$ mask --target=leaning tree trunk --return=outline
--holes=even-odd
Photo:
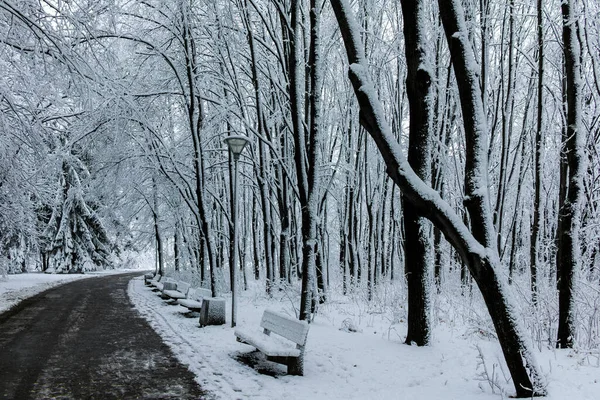
[[[561,5],[563,20],[563,41],[567,94],[567,138],[564,147],[566,153],[568,168],[568,186],[565,201],[561,208],[562,218],[562,231],[557,233],[560,238],[559,243],[557,265],[559,296],[559,319],[557,343],[557,348],[573,348],[575,334],[574,307],[574,292],[575,274],[578,269],[580,260],[580,249],[579,236],[583,190],[583,177],[585,173],[585,136],[581,119],[581,83],[580,44],[577,34],[579,25],[576,14],[573,9],[574,0],[564,0]]]
[[[419,178],[427,184],[431,184],[431,135],[432,131],[431,86],[433,73],[429,68],[426,40],[426,13],[423,0],[401,0],[404,20],[412,23],[404,23],[405,48],[407,64],[406,85],[410,111],[408,162]],[[415,343],[419,346],[428,345],[430,336],[430,278],[433,259],[432,255],[431,224],[427,219],[419,215],[414,205],[409,201],[405,201],[403,211],[405,235],[405,269],[408,291],[408,330],[406,340],[407,344]]]
[[[361,47],[360,32],[356,23],[349,13],[351,9],[344,0],[331,0],[342,34],[350,64],[349,73],[361,111],[361,123],[373,138],[387,166],[387,172],[402,191],[404,198],[414,206],[419,214],[428,218],[443,232],[448,240],[455,248],[469,269],[480,289],[495,327],[513,382],[518,398],[545,394],[543,382],[532,354],[523,337],[514,308],[506,294],[505,284],[497,273],[501,267],[498,255],[487,188],[487,131],[476,66],[474,54],[469,42],[462,10],[459,4],[451,0],[440,0],[439,5],[459,87],[467,140],[466,181],[467,206],[471,215],[472,232],[463,224],[450,205],[443,200],[436,191],[419,179],[403,157],[401,149],[384,116],[384,112],[368,73],[364,53]],[[416,24],[405,19],[405,24]]]

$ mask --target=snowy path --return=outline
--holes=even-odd
[[[0,398],[11,399],[41,399],[50,398],[73,399],[125,399],[132,398],[195,399],[202,398],[204,394],[188,370],[180,364],[159,337],[131,307],[126,294],[127,284],[136,273],[86,279],[63,285],[25,300],[0,316]]]

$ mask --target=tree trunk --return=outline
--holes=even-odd
[[[305,102],[305,109],[308,113],[307,117],[309,129],[306,131],[302,122],[301,74],[303,61],[300,57],[301,41],[303,37],[300,22],[301,7],[300,0],[293,0],[291,7],[291,24],[294,36],[291,42],[290,57],[290,104],[294,131],[295,161],[301,212],[302,252],[302,286],[300,310],[300,320],[309,320],[311,316],[314,287],[314,279],[317,247],[318,199],[318,177],[317,173],[320,129],[320,78],[319,61],[320,54],[319,33],[319,13],[317,9],[315,0],[310,1],[310,44],[308,65],[310,77],[306,77],[306,82],[310,81],[311,92]]]
[[[531,230],[530,257],[530,283],[532,295],[532,302],[537,305],[537,286],[538,256],[538,246],[541,221],[542,204],[541,204],[542,174],[543,138],[542,134],[543,124],[543,106],[544,62],[543,18],[543,4],[542,0],[537,0],[537,33],[538,55],[538,73],[537,96],[537,119],[535,139],[534,164],[534,187],[533,224]]]
[[[164,262],[163,243],[159,223],[160,218],[159,217],[158,190],[156,180],[153,176],[152,180],[153,196],[152,212],[153,218],[155,235],[156,243],[156,253],[158,269],[158,274],[164,277],[165,271],[164,266]]]
[[[581,206],[583,194],[583,177],[585,173],[585,135],[582,122],[580,44],[577,34],[579,25],[577,13],[574,9],[575,0],[564,0],[561,5],[563,20],[563,43],[567,89],[567,138],[565,148],[568,166],[568,185],[566,199],[561,208],[563,224],[559,242],[558,257],[559,317],[557,348],[573,348],[575,337],[574,293],[575,275],[578,270],[580,261],[580,246],[579,233],[581,225]]]
[[[426,33],[428,28],[425,24],[427,11],[423,0],[401,0],[404,19],[404,31],[407,68],[406,86],[410,109],[410,116],[408,162],[419,178],[427,184],[431,184],[431,163],[432,123],[431,94],[432,73],[429,69],[429,56],[426,52]],[[430,337],[430,295],[432,259],[431,223],[420,215],[410,201],[405,201],[403,211],[406,249],[405,254],[405,268],[408,290],[408,330],[406,340],[407,344],[415,343],[420,346],[428,345]]]

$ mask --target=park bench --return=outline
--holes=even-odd
[[[158,290],[157,287],[163,280],[167,279],[167,278],[159,274],[157,274],[150,282],[150,286],[153,292]]]
[[[162,293],[162,298],[169,301],[172,304],[177,304],[177,300],[181,299],[185,299],[191,286],[190,284],[180,281],[176,281],[176,289],[164,289]]]
[[[161,298],[164,291],[165,290],[176,290],[177,286],[176,287],[176,282],[172,278],[164,277],[161,281],[156,284],[155,287],[154,291],[158,291]]]
[[[213,295],[209,289],[202,288],[198,288],[190,287],[185,298],[179,299],[178,298],[177,303],[186,308],[192,312],[200,312],[202,307],[202,302],[204,298],[209,298]]]
[[[236,329],[234,333],[238,342],[244,343],[254,347],[265,355],[267,360],[286,365],[288,374],[293,375],[304,375],[304,359],[305,345],[309,329],[309,324],[305,321],[300,321],[282,314],[265,309],[260,325],[263,329],[262,333],[242,328]],[[286,339],[291,342],[280,340],[280,338],[271,336],[271,332]],[[294,347],[290,342],[295,343]]]
[[[152,273],[148,273],[144,275],[144,281],[145,285],[149,286],[154,278],[155,275]]]

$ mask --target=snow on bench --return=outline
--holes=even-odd
[[[176,301],[180,299],[185,299],[189,290],[191,286],[190,284],[180,281],[176,281],[176,290],[170,289],[163,290],[162,295],[162,299],[168,300],[174,304],[176,304]]]
[[[267,360],[287,365],[288,374],[295,375],[304,375],[304,353],[309,327],[307,321],[300,321],[282,314],[268,310],[264,310],[260,326],[264,329],[262,333],[250,329],[240,328],[236,329],[234,333],[238,342],[244,343],[252,346],[266,355]],[[288,340],[288,341],[281,340],[281,338],[271,336],[270,333],[274,333]],[[289,342],[293,342],[297,346],[294,346]]]
[[[205,298],[209,298],[213,295],[209,289],[201,288],[192,288],[194,287],[188,289],[187,295],[185,298],[177,300],[177,303],[193,312],[200,312],[202,307],[202,300]]]

